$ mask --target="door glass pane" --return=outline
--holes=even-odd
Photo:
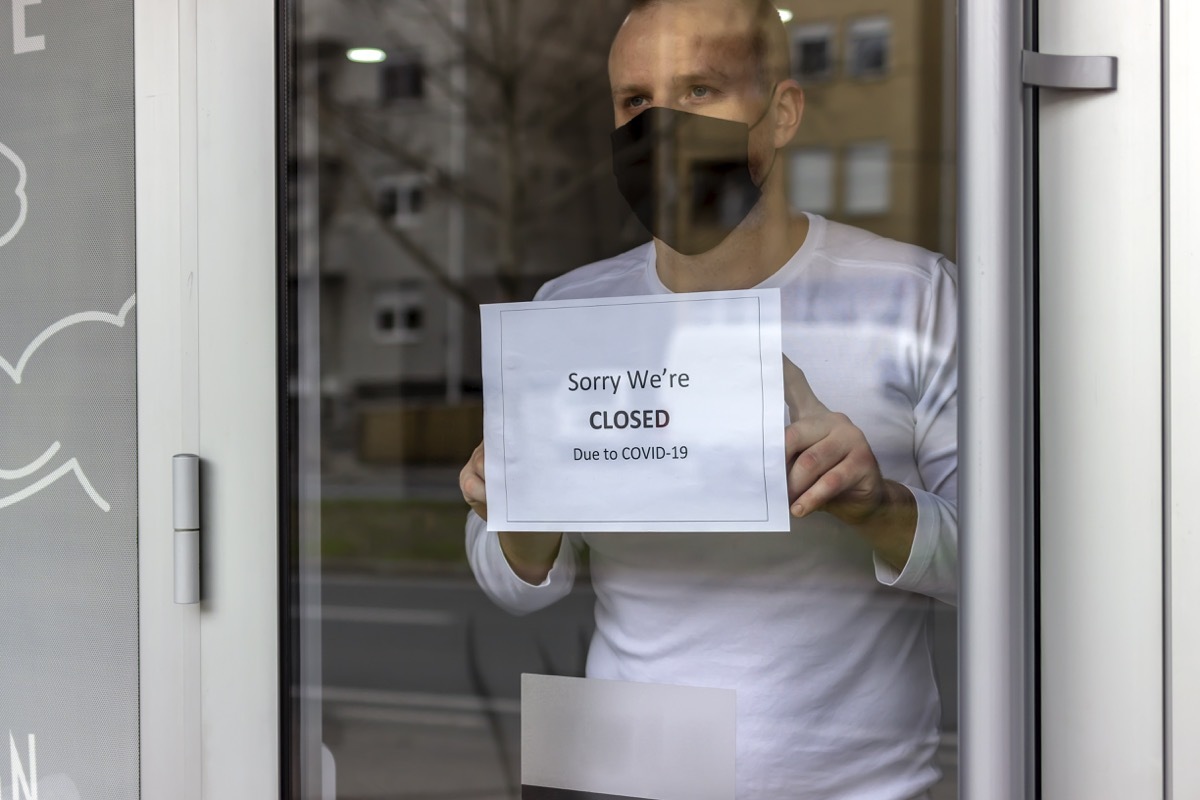
[[[954,797],[956,770],[956,356],[954,3],[715,0],[446,0],[293,0],[290,142],[292,253],[288,268],[294,471],[289,555],[294,559],[289,757],[295,796],[397,797],[575,797],[579,793],[663,798],[688,757],[668,745],[701,730],[713,772],[728,733],[738,797]],[[655,463],[651,428],[678,463],[674,479],[597,438],[569,438],[556,412],[525,413],[540,434],[497,440],[507,452],[576,451],[553,477],[555,507],[570,509],[572,492],[605,519],[564,521],[562,532],[495,531],[467,503],[495,471],[471,460],[484,435],[488,366],[524,379],[551,350],[593,359],[598,338],[575,306],[493,362],[500,337],[485,335],[480,310],[496,303],[700,299],[704,291],[778,290],[784,394],[753,423],[781,438],[779,462],[764,465],[789,501],[812,504],[785,532],[733,531],[715,511],[671,532],[602,530],[622,519],[649,519],[687,492],[707,509],[745,475],[697,470],[725,432],[747,422],[707,412],[696,440],[667,441],[686,424],[681,406],[620,406],[641,353],[677,352],[684,328],[649,343],[633,322],[606,329],[623,339],[606,371],[563,370],[563,391],[591,392],[596,413],[571,436],[624,437]],[[705,327],[711,361],[744,368],[718,319]],[[805,493],[831,468],[857,490]],[[601,473],[609,454],[623,466],[609,479],[563,478]],[[522,675],[589,678],[580,684],[523,680]],[[488,397],[516,402],[513,385]],[[486,419],[507,413],[489,398]]]
[[[7,733],[0,770],[0,796],[7,798],[126,798],[137,796],[139,781],[139,708],[134,171],[133,3],[129,0],[44,2],[0,3],[0,467],[0,663],[0,737]]]

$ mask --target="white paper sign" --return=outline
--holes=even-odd
[[[735,800],[737,695],[734,690],[523,674],[521,678],[521,769],[522,797],[547,798],[652,798],[656,800]]]
[[[789,529],[783,438],[785,418],[783,390],[779,291],[767,290],[487,305],[482,308],[486,475],[489,530],[610,532],[725,531],[785,531]]]

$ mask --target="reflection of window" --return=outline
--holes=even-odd
[[[812,148],[795,151],[789,155],[788,192],[792,209],[796,211],[807,211],[824,214],[833,211],[834,156],[830,150],[823,148]]]
[[[834,65],[833,47],[834,31],[833,26],[829,24],[814,24],[799,27],[793,30],[791,38],[792,42],[792,61],[796,79],[803,81],[810,81],[831,77]]]
[[[863,215],[885,213],[890,209],[891,157],[890,145],[885,142],[856,144],[846,148],[844,204],[846,213]]]
[[[377,213],[396,227],[410,227],[420,221],[426,202],[424,180],[418,175],[400,175],[383,178],[378,182],[377,205]]]
[[[380,70],[380,86],[381,100],[386,103],[409,100],[417,100],[424,97],[425,67],[417,53],[403,53],[390,54],[388,61],[383,64]]]
[[[758,199],[744,179],[746,167],[744,163],[732,162],[696,161],[692,167],[690,178],[693,216],[691,221],[699,227],[717,227],[731,230],[742,221]]]
[[[891,21],[885,17],[872,17],[850,21],[847,31],[847,72],[854,77],[866,77],[882,75],[887,72],[890,52]]]
[[[425,311],[423,293],[417,289],[388,289],[377,293],[374,300],[372,314],[372,332],[376,341],[386,344],[399,344],[418,342],[425,325]]]

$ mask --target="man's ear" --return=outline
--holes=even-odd
[[[805,98],[803,90],[798,82],[793,79],[787,79],[779,84],[776,90],[775,103],[775,128],[774,145],[776,149],[781,149],[791,142],[798,132],[804,112]]]

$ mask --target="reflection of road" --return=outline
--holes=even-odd
[[[384,470],[373,470],[369,473],[361,475],[348,474],[323,480],[321,492],[323,500],[406,500],[461,501],[461,493],[458,487],[459,468],[438,467],[407,467],[390,471]]]
[[[532,616],[516,619],[492,605],[469,579],[383,579],[326,576],[323,588],[324,739],[336,758],[340,800],[348,798],[510,798],[519,772],[519,677],[522,672],[580,674],[591,621],[591,594],[582,588],[563,602]]]
[[[508,798],[505,762],[511,776],[519,776],[519,675],[523,672],[580,674],[591,625],[592,594],[585,586],[547,610],[524,618],[513,617],[493,606],[469,579],[403,579],[329,575],[323,585],[324,738],[336,757],[340,800],[367,798]],[[954,755],[952,746],[944,754],[949,779],[935,800],[952,798]],[[938,664],[954,665],[953,641],[941,641]],[[939,627],[953,626],[952,614],[944,611],[938,620]]]

